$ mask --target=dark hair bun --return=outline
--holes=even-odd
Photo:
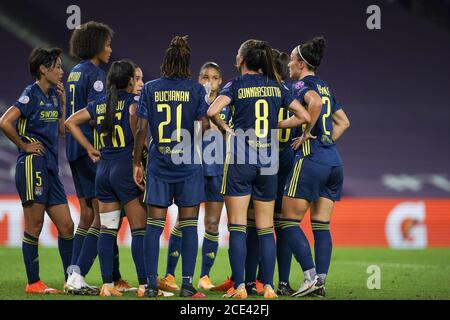
[[[312,39],[313,50],[321,57],[323,57],[326,46],[326,41],[324,37],[323,36],[319,36]]]
[[[316,69],[321,63],[325,51],[326,45],[326,41],[323,36],[319,36],[312,39],[312,40],[308,41],[301,45],[301,54],[299,54],[312,69]]]

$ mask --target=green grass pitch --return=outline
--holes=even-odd
[[[450,249],[398,250],[371,248],[334,248],[332,261],[327,286],[327,299],[425,299],[450,299]],[[42,299],[46,300],[55,299],[71,300],[76,299],[106,299],[99,297],[92,297],[57,295],[28,295],[24,293],[26,277],[20,248],[0,248],[0,299]],[[51,287],[62,289],[63,284],[62,269],[57,248],[40,248],[40,271],[41,279]],[[224,280],[230,273],[227,250],[220,249],[215,264],[211,272],[211,278],[216,284]],[[128,280],[132,285],[137,285],[130,248],[120,248],[120,254],[121,272],[124,279]],[[381,289],[369,290],[367,286],[368,279],[371,275],[366,272],[369,265],[377,265],[381,271]],[[291,274],[291,283],[294,288],[298,288],[303,277],[299,265],[293,260]],[[101,286],[101,279],[97,260],[86,279],[89,284]],[[161,249],[159,271],[160,275],[164,275],[167,249]],[[194,283],[197,284],[200,268],[201,257],[199,253]],[[206,292],[208,299],[221,299],[221,294],[217,293]],[[133,293],[126,293],[123,297],[110,299],[137,299]],[[176,271],[178,284],[181,279],[181,260]],[[277,285],[277,270],[274,277]],[[166,299],[179,299],[175,297]],[[318,299],[316,298],[302,298],[306,299]]]

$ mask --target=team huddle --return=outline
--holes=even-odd
[[[22,249],[28,282],[25,292],[35,294],[60,293],[46,285],[39,277],[38,242],[46,211],[58,230],[58,247],[65,277],[64,292],[70,294],[110,296],[122,296],[124,292],[134,291],[138,297],[166,297],[178,292],[181,297],[204,298],[206,291],[224,292],[224,298],[244,299],[251,295],[261,295],[268,300],[283,296],[301,297],[311,295],[323,297],[332,253],[330,222],[335,200],[340,200],[343,183],[343,164],[335,144],[349,126],[349,120],[327,84],[314,73],[323,59],[326,42],[321,36],[294,47],[290,55],[274,49],[265,41],[249,39],[239,46],[235,63],[239,74],[222,87],[222,72],[217,62],[207,62],[201,67],[197,81],[193,81],[190,67],[191,51],[186,37],[176,36],[170,42],[161,65],[161,77],[144,84],[142,69],[130,60],[113,61],[107,74],[99,66],[110,61],[113,32],[106,24],[89,21],[73,31],[70,41],[70,54],[81,61],[71,70],[64,85],[61,52],[59,48],[34,48],[29,59],[30,74],[37,81],[26,87],[17,101],[0,119],[0,128],[19,150],[15,174],[16,187],[23,205],[25,225]],[[64,189],[59,177],[58,148],[60,136],[65,138],[66,152],[80,206],[80,220],[75,232]],[[209,276],[218,252],[219,223],[224,204],[228,217],[230,277],[215,286]],[[132,232],[131,248],[138,284],[135,288],[121,277],[117,235],[125,216]],[[165,227],[167,210],[174,203],[178,208],[178,220],[171,232],[168,248],[166,273],[162,278],[158,274],[160,238]],[[199,209],[203,202],[205,214],[200,277],[196,288],[192,280],[197,262]],[[293,255],[305,275],[299,290],[292,289],[289,281]],[[85,279],[98,255],[103,285],[99,288],[87,284]],[[300,223],[309,209],[314,239],[314,256]],[[177,284],[175,270],[181,256],[182,280]],[[278,267],[278,288],[273,284],[276,263]]]

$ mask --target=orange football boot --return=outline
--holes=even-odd
[[[245,286],[245,284],[241,284],[236,290],[234,287],[232,287],[228,290],[226,294],[223,295],[224,298],[241,299],[245,299],[248,297],[247,292]]]
[[[180,289],[176,283],[175,278],[173,275],[169,274],[164,278],[160,279],[158,279],[158,287],[160,290],[172,292],[176,291]]]
[[[216,292],[226,292],[231,288],[234,286],[234,281],[232,281],[230,277],[226,277],[228,278],[222,284],[218,285],[213,288],[210,289],[211,291]]]
[[[56,289],[51,288],[46,285],[41,281],[40,280],[36,282],[31,284],[27,284],[25,290],[26,293],[31,294],[53,294],[60,293],[60,291]]]

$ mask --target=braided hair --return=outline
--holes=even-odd
[[[191,51],[189,46],[187,42],[188,36],[175,36],[171,41],[169,47],[166,51],[163,62],[161,66],[161,74],[166,77],[173,78],[191,78],[190,63]]]

